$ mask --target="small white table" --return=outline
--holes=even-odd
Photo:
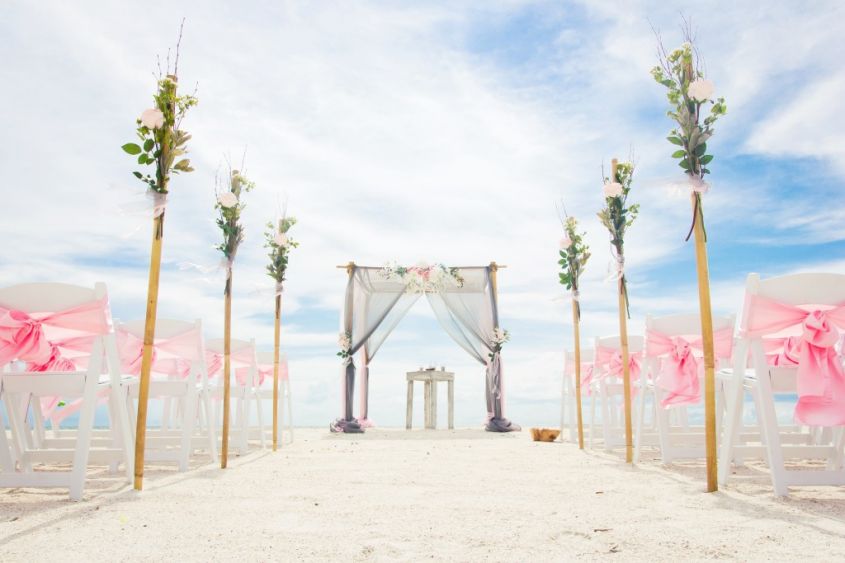
[[[424,383],[424,423],[426,429],[436,429],[437,421],[437,382],[448,382],[448,429],[454,429],[454,373],[447,372],[442,367],[441,370],[426,370],[407,372],[407,400],[406,429],[412,429],[414,382],[419,381]]]

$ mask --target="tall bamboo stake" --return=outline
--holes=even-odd
[[[633,443],[631,407],[632,407],[628,340],[627,327],[627,310],[626,293],[624,283],[624,272],[620,272],[618,283],[618,290],[620,337],[620,343],[623,366],[624,408],[626,452],[626,463],[633,463]],[[612,159],[611,179],[615,182],[617,177],[618,159]]]
[[[222,446],[221,450],[221,468],[225,469],[227,466],[228,454],[230,399],[230,380],[231,358],[231,301],[232,279],[232,269],[230,264],[226,271],[227,274],[224,295],[225,300],[224,311],[225,318],[224,323],[224,387],[223,410]]]
[[[154,218],[154,223],[148,288],[148,293],[143,346],[136,428],[134,483],[134,490],[142,490],[143,485],[145,438],[150,377],[155,331],[163,236],[164,210]]]
[[[280,345],[280,327],[281,305],[281,294],[277,293],[275,297],[275,319],[274,342],[274,364],[273,387],[273,451],[277,451],[278,439],[278,408],[279,400],[278,396],[279,390],[279,367]]]
[[[715,395],[715,370],[714,343],[709,282],[709,271],[706,244],[706,237],[703,225],[703,214],[699,193],[693,193],[691,197],[694,214],[694,229],[699,295],[700,313],[705,371],[705,391],[704,395],[705,417],[707,492],[714,492],[718,490],[717,473],[717,449]]]
[[[578,301],[573,296],[572,303],[574,334],[575,378],[576,404],[579,449],[584,449],[584,444],[581,390],[581,361],[580,338],[580,306]]]

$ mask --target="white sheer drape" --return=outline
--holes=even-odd
[[[487,407],[487,429],[491,431],[508,431],[520,429],[504,418],[504,396],[501,358],[494,341],[494,329],[499,327],[496,292],[492,282],[490,267],[483,268],[463,268],[460,272],[465,281],[462,287],[447,288],[444,291],[426,294],[440,324],[454,340],[480,363],[485,366],[486,378],[485,392]]]

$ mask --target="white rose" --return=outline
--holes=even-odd
[[[235,207],[238,203],[238,198],[234,193],[230,192],[222,192],[218,197],[218,202],[222,207],[226,208],[230,208]]]
[[[572,243],[572,241],[568,235],[564,235],[564,236],[560,241],[560,249],[562,250],[566,250],[571,247]]]
[[[144,126],[150,129],[156,129],[161,128],[164,124],[164,115],[158,108],[151,108],[144,111],[141,115],[140,120]]]
[[[614,182],[609,182],[604,185],[604,194],[606,198],[613,197],[620,197],[623,193],[623,187],[620,183]]]
[[[715,88],[713,82],[702,78],[698,78],[691,83],[688,88],[688,93],[689,97],[699,102],[703,102],[712,98]]]
[[[278,246],[283,247],[287,246],[288,242],[288,238],[285,233],[277,232],[274,237],[274,241]]]

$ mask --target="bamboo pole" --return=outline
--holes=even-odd
[[[694,230],[700,311],[705,371],[705,387],[704,396],[705,416],[707,492],[714,492],[718,490],[717,473],[717,452],[715,390],[715,365],[712,314],[709,283],[709,271],[706,244],[706,237],[703,224],[703,213],[699,194],[693,193],[691,197],[694,214]]]
[[[581,360],[580,337],[580,306],[578,301],[573,296],[572,303],[574,334],[575,378],[576,404],[579,449],[584,449],[583,421],[582,414],[581,375]]]
[[[221,455],[221,468],[225,469],[227,466],[228,457],[230,398],[231,343],[231,301],[232,279],[232,268],[230,264],[226,269],[227,274],[224,295],[225,300],[224,311],[224,379],[223,416],[222,442]]]
[[[154,220],[148,288],[148,292],[139,391],[136,431],[134,466],[134,489],[141,491],[143,486],[145,439],[150,377],[155,331],[163,238],[164,210]]]
[[[626,293],[624,283],[624,272],[620,272],[618,282],[619,321],[620,329],[620,343],[623,368],[624,408],[626,455],[626,463],[633,463],[633,442],[631,409],[632,405],[631,396],[630,367],[627,327],[627,310]],[[618,160],[614,158],[612,162],[611,178],[615,183],[617,176]]]
[[[273,386],[273,451],[277,451],[278,439],[278,404],[279,382],[279,364],[280,342],[280,327],[281,305],[281,294],[277,293],[275,297],[275,319],[274,342],[274,363]]]

